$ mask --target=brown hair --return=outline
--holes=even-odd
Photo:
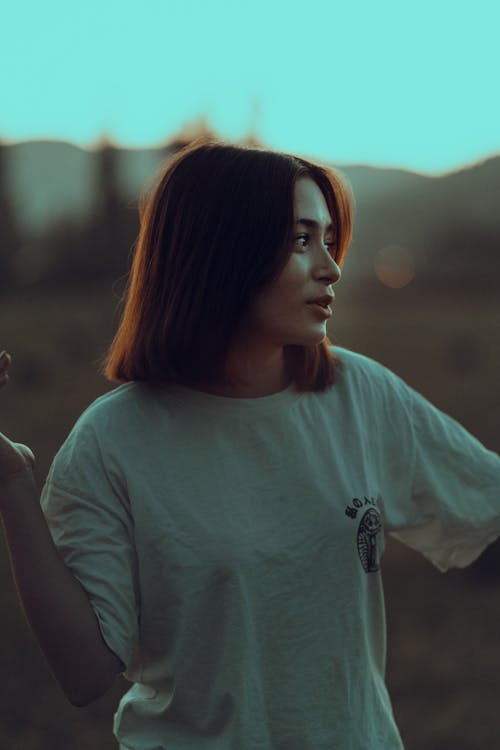
[[[188,385],[193,382],[232,383],[226,371],[226,359],[240,323],[256,295],[279,276],[290,255],[290,236],[294,220],[294,186],[298,176],[311,176],[320,187],[336,226],[337,238],[336,263],[342,265],[352,234],[352,202],[349,184],[336,172],[299,157],[254,146],[236,145],[203,136],[170,157],[151,196],[143,195],[139,206],[140,228],[124,299],[125,303],[120,323],[102,365],[102,373],[112,382],[145,381],[155,384],[174,382]],[[285,361],[287,369],[298,391],[323,390],[333,384],[338,358],[330,351],[331,343],[326,336],[320,344],[309,346],[285,346]]]

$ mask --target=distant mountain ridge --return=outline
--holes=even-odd
[[[399,245],[409,248],[422,263],[432,262],[440,243],[452,232],[470,235],[472,243],[478,228],[488,243],[495,243],[500,258],[500,156],[495,156],[468,167],[437,177],[396,169],[357,165],[340,165],[337,169],[348,178],[352,187],[355,203],[355,221],[352,251],[349,256],[349,272],[357,276],[373,271],[374,255],[385,245]],[[2,147],[3,188],[20,228],[27,236],[35,237],[51,224],[69,215],[82,220],[96,210],[96,201],[99,195],[98,182],[102,175],[99,171],[99,152],[86,150],[72,144],[55,142],[25,142]],[[134,150],[112,149],[118,198],[134,208],[141,190],[168,156],[168,149],[164,148]]]
[[[5,175],[8,191],[12,199],[12,207],[23,229],[29,233],[42,230],[56,219],[71,215],[82,219],[94,209],[94,188],[99,177],[98,166],[98,152],[84,149],[72,144],[59,142],[24,142],[5,147]],[[134,150],[113,149],[117,157],[116,162],[118,170],[118,187],[123,198],[128,201],[136,198],[141,188],[166,156],[166,149]]]

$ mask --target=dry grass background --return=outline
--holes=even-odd
[[[390,540],[383,559],[388,625],[388,681],[396,716],[407,750],[500,750],[500,646],[499,641],[500,599],[496,580],[482,581],[472,568],[441,574],[417,554]],[[500,302],[495,298],[438,292],[425,295],[421,292],[386,290],[372,299],[344,280],[338,290],[336,311],[330,325],[330,336],[336,343],[372,356],[391,368],[440,407],[459,420],[489,447],[500,454]],[[0,398],[0,429],[15,440],[29,444],[37,454],[37,476],[41,487],[53,456],[84,407],[110,387],[97,372],[97,364],[115,329],[117,298],[109,284],[75,291],[17,293],[0,301],[0,345],[13,355],[11,382]],[[3,539],[0,543],[1,618],[0,661],[2,680],[0,691],[0,749],[15,750],[117,750],[112,734],[112,714],[128,683],[119,678],[111,692],[89,707],[76,709],[67,702],[51,674],[22,615],[8,565],[8,556]]]

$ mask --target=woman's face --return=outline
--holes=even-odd
[[[294,198],[294,229],[290,257],[279,278],[256,299],[245,322],[245,329],[252,339],[273,348],[289,345],[313,345],[321,342],[326,334],[326,324],[329,316],[314,305],[308,304],[308,300],[326,295],[333,295],[332,286],[340,279],[341,273],[334,259],[336,234],[326,201],[321,190],[311,177],[300,177],[296,182]],[[313,226],[298,221],[315,222]]]

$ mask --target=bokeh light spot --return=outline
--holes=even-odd
[[[405,287],[411,283],[415,276],[416,266],[413,255],[409,249],[403,246],[397,245],[390,245],[381,249],[377,252],[374,264],[375,273],[380,282],[386,286],[396,289],[400,289]]]

